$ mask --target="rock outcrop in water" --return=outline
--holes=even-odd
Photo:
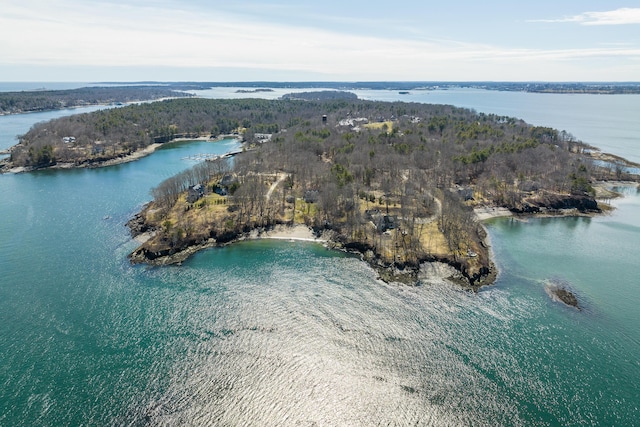
[[[569,289],[569,285],[566,281],[559,279],[551,279],[546,283],[545,288],[546,292],[548,293],[553,300],[561,302],[568,306],[581,310],[577,297],[574,292]]]
[[[146,232],[150,231],[150,227],[146,222],[144,216],[140,213],[136,213],[126,224],[126,225],[130,231],[132,236],[134,238]]]
[[[579,308],[578,302],[576,297],[572,292],[568,290],[563,288],[559,288],[554,291],[554,293],[561,301],[567,305],[574,307]]]

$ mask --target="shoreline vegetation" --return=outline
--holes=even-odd
[[[135,161],[152,154],[166,143],[153,143],[145,147],[134,151],[122,153],[115,157],[106,159],[102,158],[94,161],[85,160],[73,162],[57,162],[54,164],[43,168],[22,166],[12,167],[0,159],[0,173],[23,173],[41,169],[68,169],[99,168],[113,166]],[[174,143],[196,141],[200,141],[217,142],[226,139],[238,139],[242,142],[242,138],[236,134],[226,134],[215,136],[211,135],[197,136],[189,138],[179,137],[166,142],[167,143]],[[230,153],[222,156],[231,157]],[[6,154],[11,154],[9,150]]]
[[[10,151],[10,158],[4,161],[3,171],[21,171],[57,167],[97,167],[131,161],[148,154],[165,143],[178,140],[213,139],[212,135],[231,135],[243,139],[243,153],[231,164],[224,157],[202,163],[164,181],[151,191],[153,200],[127,224],[140,246],[129,255],[132,262],[159,265],[180,263],[201,249],[257,237],[316,240],[330,248],[359,253],[378,273],[382,280],[417,283],[424,265],[446,264],[456,269],[449,279],[473,290],[494,282],[497,272],[482,221],[496,216],[565,215],[595,215],[607,210],[605,201],[616,196],[595,182],[615,180],[638,181],[626,168],[633,165],[620,158],[604,155],[566,132],[527,124],[521,120],[442,105],[357,100],[348,92],[297,93],[293,99],[257,100],[174,99],[76,115],[37,124]]]

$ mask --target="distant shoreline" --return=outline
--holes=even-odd
[[[27,111],[5,112],[0,112],[0,116],[7,116],[22,115],[42,113],[67,110],[72,110],[84,108],[95,107],[108,107],[113,105],[109,103],[97,103],[95,104],[89,104],[70,106],[52,109],[34,110]]]
[[[175,99],[183,99],[180,97],[161,97],[163,98],[151,99],[145,99],[123,102],[118,103],[110,102],[89,103],[85,104],[69,106],[63,106],[59,108],[36,110],[9,112],[0,112],[0,116],[7,116],[22,115],[42,113],[53,112],[58,111],[71,110],[94,107],[114,108],[143,103],[154,102],[158,102]]]

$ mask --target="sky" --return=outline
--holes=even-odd
[[[0,81],[57,81],[80,82],[119,81],[556,81],[640,81],[640,1],[540,0],[523,2],[511,0],[383,1],[225,0],[0,0]]]

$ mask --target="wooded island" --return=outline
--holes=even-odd
[[[0,115],[9,114],[18,114],[32,112],[56,110],[83,106],[125,103],[153,100],[174,97],[187,97],[192,95],[180,90],[179,86],[172,87],[149,85],[131,85],[127,86],[87,87],[77,89],[57,90],[45,90],[10,92],[0,92]]]
[[[152,190],[153,201],[130,223],[136,233],[149,232],[149,238],[131,256],[133,261],[160,264],[181,261],[196,249],[230,242],[253,231],[267,229],[279,224],[304,224],[327,236],[332,245],[359,252],[390,281],[403,277],[414,281],[420,262],[441,260],[459,269],[467,285],[477,287],[491,281],[494,271],[483,227],[477,221],[472,208],[480,206],[501,207],[520,213],[556,212],[567,208],[580,213],[600,211],[592,181],[624,178],[624,169],[606,162],[593,162],[591,148],[566,132],[527,124],[520,120],[448,106],[398,102],[389,103],[348,99],[323,99],[311,95],[312,100],[291,99],[273,100],[246,99],[236,100],[180,99],[129,106],[66,117],[34,126],[11,151],[10,166],[48,167],[57,163],[94,164],[177,138],[214,137],[220,134],[236,134],[245,140],[245,151],[231,162],[226,159],[209,160],[165,181]]]

